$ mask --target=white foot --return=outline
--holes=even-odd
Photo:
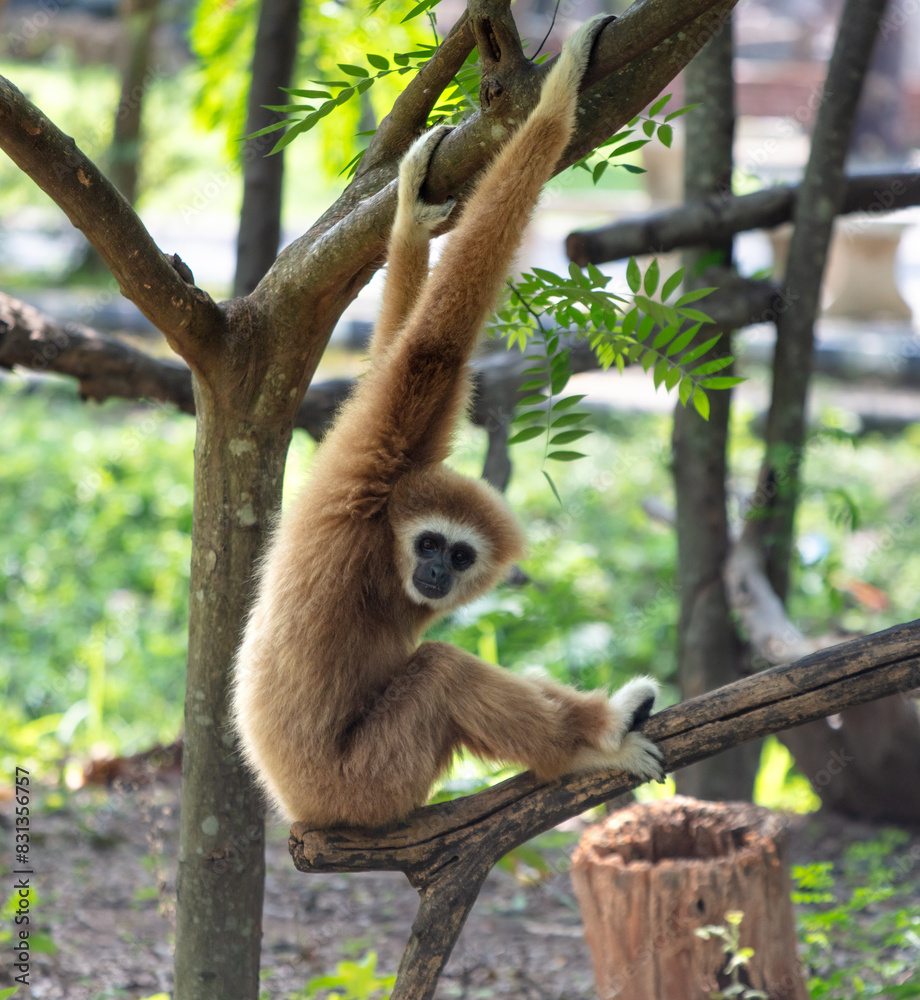
[[[432,205],[421,200],[419,195],[426,178],[431,158],[441,138],[452,128],[441,125],[432,129],[418,138],[408,150],[400,163],[398,193],[398,211],[400,215],[408,214],[415,225],[430,233],[449,216],[454,206],[454,199],[450,196],[442,205]]]
[[[663,781],[665,777],[661,760],[661,753],[656,745],[636,731],[636,727],[648,717],[658,691],[658,684],[650,678],[635,678],[618,690],[609,700],[610,714],[609,729],[601,745],[595,748],[586,748],[579,753],[574,763],[574,770],[620,769],[638,777]]]

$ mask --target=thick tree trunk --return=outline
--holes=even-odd
[[[572,858],[572,879],[592,955],[598,996],[627,1000],[705,1000],[732,984],[721,937],[701,940],[696,931],[708,926],[732,927],[725,915],[741,911],[740,947],[755,950],[748,967],[737,976],[740,984],[765,991],[772,1000],[808,1000],[798,960],[783,820],[779,815],[747,803],[708,803],[680,796],[673,799],[627,807],[585,832]]]
[[[243,150],[243,196],[237,245],[237,266],[234,284],[234,296],[248,295],[263,277],[277,256],[280,241],[284,154],[267,155],[281,133],[277,132],[246,141]],[[253,59],[246,129],[247,135],[286,117],[267,110],[263,105],[281,105],[289,102],[282,88],[291,86],[299,32],[300,0],[261,0],[260,12]]]
[[[722,580],[722,569],[729,547],[725,486],[727,434],[731,400],[730,390],[711,393],[709,421],[703,420],[692,407],[676,407],[673,437],[673,474],[675,479],[680,610],[678,633],[678,661],[682,697],[694,697],[739,678],[743,648],[735,632]],[[713,196],[730,197],[733,162],[734,100],[732,31],[730,20],[689,64],[685,72],[686,102],[704,104],[706,112],[686,115],[685,190],[687,200]],[[732,749],[718,759],[706,760],[681,771],[677,778],[679,791],[701,798],[748,799],[751,794],[758,753],[757,743]],[[697,276],[704,260],[711,262],[716,254],[722,267],[731,267],[732,242],[730,238],[694,249],[684,255],[688,288],[701,284]],[[730,351],[729,330],[714,350],[720,354]],[[711,327],[703,335],[711,337]]]
[[[190,633],[187,675],[175,965],[175,1000],[253,1000],[258,994],[264,866],[264,824],[261,798],[235,749],[235,741],[228,722],[228,685],[230,670],[250,595],[252,574],[270,519],[280,501],[285,458],[291,432],[277,425],[248,422],[217,401],[209,391],[196,382],[197,425],[193,543],[190,589]]]

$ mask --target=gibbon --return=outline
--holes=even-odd
[[[233,714],[244,757],[283,816],[318,828],[348,825],[375,827],[400,819],[425,802],[433,783],[461,746],[488,759],[521,764],[547,780],[573,771],[619,767],[643,778],[663,778],[659,750],[634,728],[649,715],[658,688],[649,678],[634,679],[610,698],[603,692],[582,693],[544,678],[513,675],[443,642],[417,642],[431,621],[482,595],[523,555],[523,535],[500,493],[443,465],[469,393],[467,364],[482,326],[498,297],[529,216],[573,131],[578,88],[601,22],[585,24],[569,41],[545,81],[539,103],[483,175],[430,276],[427,250],[431,233],[449,214],[454,204],[428,205],[419,197],[432,153],[446,128],[436,128],[416,141],[401,163],[382,310],[370,346],[372,363],[316,453],[311,480],[280,520],[263,563],[258,591],[235,665]]]

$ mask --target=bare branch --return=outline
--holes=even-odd
[[[0,76],[0,148],[57,203],[100,254],[115,277],[123,294],[136,303],[147,318],[164,333],[171,345],[195,366],[209,340],[223,328],[223,314],[208,295],[182,278],[174,260],[160,251],[134,210],[89,158],[8,80]]]
[[[156,359],[129,345],[77,323],[59,324],[36,309],[0,292],[0,367],[11,368],[15,365],[39,372],[53,372],[73,377],[79,381],[81,396],[99,401],[114,397],[133,399],[147,398],[171,402],[187,413],[194,412],[190,369],[181,361]]]
[[[421,902],[393,995],[396,1000],[426,1000],[433,995],[437,980],[489,869],[508,851],[558,823],[634,787],[636,781],[620,771],[575,775],[544,784],[527,772],[473,796],[417,810],[407,822],[377,832],[357,829],[313,830],[294,823],[289,844],[295,866],[302,872],[400,870],[420,892]],[[796,726],[884,696],[908,692],[920,686],[920,620],[812,654],[789,666],[776,667],[668,709],[648,719],[643,732],[662,748],[666,770],[678,769],[755,738]]]
[[[570,260],[582,267],[589,263],[597,264],[636,255],[665,252],[682,247],[725,240],[742,231],[776,227],[791,220],[800,188],[796,185],[780,185],[742,196],[716,196],[688,202],[676,208],[637,217],[596,229],[571,232],[566,240],[566,250]],[[891,210],[920,204],[920,175],[916,172],[869,174],[849,177],[841,214],[865,212],[874,217]]]

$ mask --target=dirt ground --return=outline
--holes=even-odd
[[[170,780],[119,795],[88,787],[67,798],[62,808],[42,808],[33,816],[33,857],[37,889],[36,914],[40,928],[47,931],[57,947],[56,954],[34,956],[29,996],[42,1000],[102,1000],[144,997],[171,990],[175,878],[178,837],[178,783]],[[338,961],[358,959],[374,949],[379,974],[394,973],[415,912],[417,896],[400,873],[310,876],[296,872],[287,853],[287,828],[276,826],[269,833],[263,949],[264,988],[272,1000],[282,1000],[316,976],[333,973]],[[528,885],[508,871],[496,870],[488,880],[439,986],[438,999],[513,997],[526,1000],[591,1000],[595,997],[589,953],[582,936],[578,909],[563,862],[560,873]],[[793,821],[793,849],[798,860],[833,860],[851,840],[874,835],[871,826],[813,819]],[[9,871],[8,820],[5,824],[0,864]],[[0,989],[11,984],[6,957],[0,969]]]

